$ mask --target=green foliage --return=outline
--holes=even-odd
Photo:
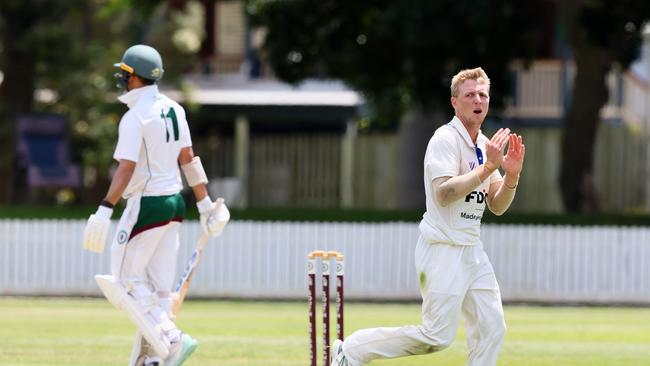
[[[460,2],[452,0],[436,1],[423,0],[404,2],[386,0],[366,1],[325,0],[317,2],[248,0],[246,9],[253,25],[268,29],[263,51],[277,75],[288,82],[297,83],[306,78],[319,77],[342,79],[352,87],[364,93],[373,108],[375,122],[389,123],[396,120],[415,104],[426,108],[449,107],[449,87],[452,76],[461,69],[479,66],[484,67],[497,88],[493,91],[493,104],[499,105],[510,84],[508,65],[514,58],[531,56],[539,51],[542,25],[539,13],[543,8],[543,1],[520,2],[512,0]]]
[[[196,1],[189,1],[183,9],[174,8],[167,2],[160,5],[152,14],[145,36],[146,42],[156,48],[164,56],[165,82],[179,84],[182,73],[193,64],[192,56],[198,52],[202,41],[205,36],[204,25],[204,14],[202,6]]]
[[[624,69],[638,57],[641,41],[641,32],[644,25],[650,18],[650,2],[646,1],[626,0],[609,0],[587,1],[578,1],[576,22],[581,30],[574,36],[583,38],[584,42],[611,54],[612,61],[620,63]]]
[[[74,161],[81,162],[91,179],[94,171],[95,182],[101,182],[108,173],[116,138],[119,119],[126,109],[115,100],[118,93],[113,76],[115,69],[113,64],[119,61],[127,47],[133,44],[146,42],[160,49],[166,65],[165,81],[178,81],[180,75],[192,61],[192,55],[197,52],[196,43],[203,39],[202,7],[197,1],[187,1],[184,7],[168,8],[168,1],[160,0],[137,1],[133,0],[94,1],[73,0],[67,1],[50,0],[13,1],[0,1],[0,68],[5,74],[5,81],[0,87],[0,119],[9,119],[0,133],[3,139],[13,139],[12,115],[25,112],[41,112],[61,114],[69,118],[73,156]],[[153,37],[157,28],[166,33],[173,34],[180,28],[186,38],[174,42],[174,37]],[[162,19],[165,27],[149,20],[156,14],[172,17]],[[13,148],[5,147],[8,160],[13,156]],[[194,44],[189,46],[182,41],[193,36]],[[34,90],[39,90],[40,97],[33,101]],[[19,79],[13,78],[14,74],[21,74]]]

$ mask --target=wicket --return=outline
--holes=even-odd
[[[335,259],[336,267],[336,276],[337,280],[336,287],[337,296],[336,303],[337,338],[342,340],[344,327],[344,294],[343,290],[344,270],[344,257],[342,253],[334,251],[325,251],[317,250],[308,254],[307,261],[308,284],[309,292],[308,298],[309,316],[310,346],[310,366],[317,366],[316,323],[316,267],[319,257],[321,260],[322,276],[323,340],[323,366],[329,365],[330,349],[330,332],[329,328],[330,322],[329,315],[330,311],[329,307],[330,299],[329,295],[330,289],[330,259]]]

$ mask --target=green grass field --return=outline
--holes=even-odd
[[[498,365],[518,366],[650,365],[650,308],[548,307],[506,306],[508,330]],[[65,299],[1,298],[0,303],[0,365],[103,365],[107,366],[126,365],[135,330],[123,314],[114,309],[104,299]],[[260,366],[304,366],[308,364],[307,313],[306,302],[262,302],[190,301],[185,304],[178,319],[180,327],[197,338],[201,345],[185,365]],[[347,303],[346,308],[346,334],[365,327],[417,324],[419,320],[419,304],[383,304]],[[374,362],[378,366],[464,365],[466,350],[462,328],[451,348],[435,354]]]

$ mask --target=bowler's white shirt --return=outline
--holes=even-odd
[[[480,243],[480,224],[487,201],[487,194],[491,183],[503,180],[498,168],[469,195],[442,207],[434,197],[432,184],[433,180],[440,177],[452,177],[466,174],[479,165],[475,146],[471,139],[467,130],[458,118],[454,117],[449,123],[437,129],[428,144],[424,161],[424,180],[426,200],[426,210],[419,226],[421,234],[428,243],[445,243],[459,245],[476,245]],[[479,131],[476,145],[481,149],[484,163],[486,160],[485,146],[488,138]]]
[[[178,157],[181,149],[192,145],[189,129],[184,109],[177,103],[164,95],[160,94],[157,85],[151,85],[132,90],[118,97],[120,101],[128,105],[129,109],[122,118],[119,125],[119,132],[117,145],[113,156],[117,161],[124,159],[136,162],[136,167],[133,175],[124,193],[124,198],[128,198],[138,191],[143,191],[143,196],[155,196],[170,195],[180,192],[182,188],[182,182],[178,166]]]

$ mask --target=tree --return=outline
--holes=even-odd
[[[424,147],[434,128],[449,119],[450,78],[463,68],[482,66],[490,77],[493,87],[491,94],[493,108],[499,108],[512,83],[509,65],[513,59],[531,57],[540,51],[547,2],[542,0],[522,2],[514,0],[480,0],[469,2],[450,0],[433,1],[429,0],[404,1],[382,0],[349,1],[343,0],[301,1],[281,1],[247,0],[246,8],[252,24],[266,29],[263,51],[275,74],[283,80],[294,84],[311,77],[340,79],[364,95],[370,107],[372,123],[376,125],[396,125],[403,117],[402,129],[406,132],[400,161],[401,177],[405,177],[398,186],[406,192],[398,197],[403,208],[422,206],[423,187],[420,180],[414,178],[420,172]],[[417,124],[427,126],[426,130],[407,130]]]
[[[308,77],[325,77],[342,79],[352,87],[363,92],[373,105],[375,122],[391,122],[399,118],[414,105],[421,105],[427,108],[448,108],[450,78],[462,67],[484,66],[497,88],[493,91],[493,101],[500,105],[510,81],[509,62],[518,57],[530,57],[539,51],[542,26],[538,12],[543,8],[543,1],[534,1],[523,4],[510,0],[461,2],[451,0],[398,2],[388,0],[366,1],[326,0],[315,3],[307,1],[278,1],[248,0],[247,10],[253,24],[268,29],[264,47],[270,63],[279,78],[294,84]]]
[[[560,176],[560,184],[565,209],[569,212],[589,212],[597,210],[597,199],[593,183],[593,164],[595,140],[600,120],[600,111],[608,99],[606,76],[616,63],[624,70],[637,56],[641,41],[641,34],[643,23],[650,19],[650,1],[622,0],[558,0],[560,19],[571,47],[576,68],[576,73],[571,96],[571,104],[564,118],[564,133],[562,143],[562,160]]]
[[[117,124],[122,110],[116,108],[113,96],[116,92],[112,75],[115,71],[112,65],[120,59],[126,47],[134,43],[146,42],[156,47],[172,51],[168,44],[183,47],[188,34],[198,28],[187,26],[190,30],[180,39],[154,37],[149,21],[154,11],[162,17],[166,14],[184,11],[185,6],[196,1],[162,0],[120,0],[105,2],[42,0],[2,0],[0,4],[0,69],[3,75],[0,88],[0,174],[6,177],[14,176],[13,165],[15,153],[15,117],[20,113],[43,112],[62,114],[69,118],[75,155],[88,171],[95,171],[97,191],[103,191],[114,145]],[[11,202],[16,192],[10,179],[1,179],[0,184],[0,202]],[[172,65],[187,65],[194,51],[178,52],[164,60]],[[53,97],[49,101],[35,100],[35,90],[50,90]],[[181,70],[170,67],[165,80],[177,80]],[[194,16],[189,22],[197,26],[203,23]],[[166,28],[172,36],[175,29]]]
[[[33,104],[33,96],[36,85],[37,54],[47,46],[49,40],[61,35],[60,32],[49,32],[48,25],[61,20],[56,18],[61,15],[58,6],[52,2],[8,0],[0,3],[0,69],[3,75],[3,79],[0,85],[0,120],[2,124],[0,146],[0,170],[4,177],[12,177],[13,169],[15,144],[14,140],[15,132],[13,120],[16,114],[31,111]],[[1,200],[6,202],[11,194],[12,179],[1,179],[0,185]]]

